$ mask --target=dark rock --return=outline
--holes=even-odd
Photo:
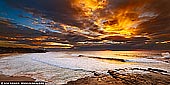
[[[109,71],[106,73],[108,73],[114,78],[120,78],[118,77],[116,72],[111,70],[107,70]]]
[[[94,74],[94,76],[100,76],[101,74],[97,72],[93,72]]]
[[[85,57],[82,55],[78,55],[78,57]]]
[[[148,68],[149,71],[154,71],[167,73],[168,72],[160,69],[158,69]]]

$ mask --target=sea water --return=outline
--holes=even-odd
[[[63,84],[69,81],[71,81],[88,76],[93,76],[93,71],[101,73],[107,73],[108,70],[112,70],[120,68],[146,68],[144,69],[151,68],[155,68],[164,70],[170,72],[170,67],[169,63],[168,63],[161,61],[156,60],[156,58],[160,58],[161,56],[161,52],[157,51],[65,51],[61,52],[57,52],[37,53],[31,53],[16,55],[5,57],[0,59],[0,72],[3,74],[13,76],[25,76],[30,77],[36,79],[36,81],[44,81],[49,83],[47,84]],[[115,59],[122,59],[126,62],[122,62]],[[78,56],[83,54],[83,57]],[[152,58],[153,59],[148,59],[148,58]]]

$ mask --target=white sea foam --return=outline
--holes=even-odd
[[[0,59],[0,71],[2,74],[14,76],[24,76],[31,77],[37,80],[38,81],[45,81],[58,84],[62,84],[72,80],[77,80],[75,79],[81,78],[83,77],[92,75],[92,73],[80,71],[75,71],[70,69],[66,69],[60,68],[56,66],[50,65],[45,63],[39,62],[32,60],[32,58],[36,57],[44,59],[44,57],[48,58],[49,60],[48,56],[59,58],[63,57],[63,55],[67,55],[67,54],[55,53],[31,53],[27,54],[23,54],[11,57],[7,57],[3,58]]]
[[[75,70],[90,71],[106,72],[107,71],[111,69],[119,68],[123,68],[135,66],[137,65],[124,64],[112,63],[104,62],[100,60],[93,58],[83,57],[58,57],[48,56],[48,53],[47,53],[44,55],[43,56],[38,54],[39,55],[35,55],[35,53],[33,57],[32,55],[32,60],[35,61],[39,62],[53,66],[61,67],[63,68]],[[73,55],[75,56],[75,54]],[[78,55],[80,55],[79,53]],[[72,54],[71,56],[73,56]]]
[[[90,71],[97,71],[108,70],[109,68],[113,68],[114,66],[110,64],[103,62],[95,60],[96,59],[84,58],[77,57],[75,58],[60,58],[48,57],[50,56],[45,57],[41,58],[43,57],[36,57],[38,56],[31,58],[36,61],[37,61],[51,65],[52,65],[64,68],[74,69],[77,70],[75,69],[80,69]]]
[[[169,60],[170,56],[170,53],[168,52],[164,52],[166,53],[161,53],[162,57],[164,58],[168,58]]]
[[[46,53],[31,53],[18,55],[10,57],[5,57],[0,59],[0,72],[7,75],[20,76],[26,76],[34,78],[41,81],[47,81],[53,83],[59,84],[64,83],[71,80],[75,80],[83,77],[92,75],[92,73],[88,71],[108,72],[106,71],[120,68],[134,68],[132,67],[141,68],[146,68],[148,67],[153,68],[151,67],[159,68],[167,70],[170,70],[170,67],[163,67],[162,64],[164,64],[164,63],[153,60],[143,58],[131,59],[130,62],[125,62],[120,64],[118,63],[112,63],[112,61],[106,62],[98,59],[85,57],[74,57],[72,56],[77,56],[77,53],[59,52],[50,52]],[[131,62],[142,62],[147,62],[145,63],[132,63],[132,65]],[[151,63],[147,64],[149,62],[154,62],[156,63]],[[86,55],[88,53],[87,51]]]
[[[129,62],[133,62],[144,63],[164,63],[164,62],[152,59],[142,58],[139,58],[135,59],[130,59],[125,61]]]

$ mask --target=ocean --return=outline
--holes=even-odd
[[[107,74],[107,71],[110,70],[128,68],[145,68],[143,69],[152,68],[159,69],[167,71],[170,73],[170,67],[169,63],[157,60],[157,59],[162,57],[161,53],[163,53],[160,51],[60,51],[62,52],[57,52],[37,53],[29,53],[16,55],[0,58],[0,73],[3,74],[13,76],[25,76],[30,77],[36,79],[36,81],[44,81],[49,83],[47,84],[64,84],[68,82],[69,81],[71,81],[88,76],[93,76],[93,71],[97,72]]]

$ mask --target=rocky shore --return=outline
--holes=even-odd
[[[65,84],[66,85],[170,85],[170,73],[169,69],[167,70],[163,70],[163,69],[147,67],[148,68],[144,68],[140,67],[142,68],[129,68],[117,69],[113,68],[112,70],[108,70],[106,74],[106,71],[105,74],[100,73],[92,71],[89,72],[91,72],[95,75],[91,76],[90,76],[83,78],[78,79],[75,81],[70,81]],[[18,76],[11,76],[0,74],[0,81],[36,81],[30,77]],[[166,62],[166,66],[170,67],[169,66],[169,63],[170,59],[168,58],[148,58],[151,59],[155,59],[161,61]],[[15,54],[16,53],[12,54],[11,53],[7,54],[0,54],[0,58],[3,57],[11,55],[17,55],[17,53]],[[112,58],[108,59],[110,60],[114,60],[124,62],[124,61]],[[77,57],[85,57],[87,56],[80,55]],[[95,57],[94,58],[100,59],[104,59],[106,58],[101,58]],[[86,57],[91,58],[93,58],[94,57],[88,56]],[[55,83],[53,84],[55,85]]]
[[[108,70],[108,74],[104,74],[94,73],[94,76],[90,77],[87,77],[79,79],[75,81],[71,81],[66,84],[67,85],[170,85],[170,76],[168,72],[160,69],[146,68],[148,69],[134,68],[129,68],[131,69],[126,68],[124,69],[118,69],[112,70]]]

